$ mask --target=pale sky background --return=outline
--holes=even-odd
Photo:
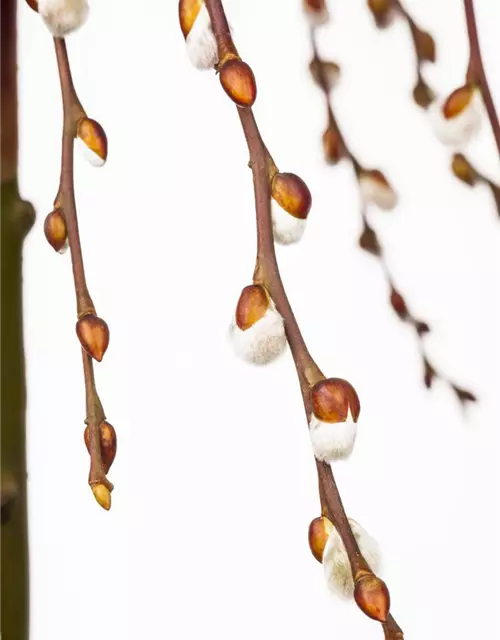
[[[227,342],[227,328],[241,289],[251,282],[255,248],[254,203],[246,147],[236,111],[211,72],[197,72],[187,61],[175,0],[93,2],[88,24],[67,41],[77,91],[88,114],[103,125],[109,138],[109,163],[98,171],[76,158],[76,195],[88,282],[98,313],[110,324],[110,348],[95,374],[107,417],[118,433],[118,454],[109,477],[116,484],[110,513],[98,508],[87,485],[89,457],[83,443],[84,387],[69,253],[59,257],[46,243],[42,227],[58,187],[62,109],[55,57],[49,32],[30,9],[20,6],[20,177],[22,193],[34,203],[39,217],[25,245],[25,284],[32,592],[32,640],[197,639],[313,638],[382,639],[381,626],[327,593],[321,568],[307,549],[307,527],[319,511],[316,474],[291,354],[265,369],[237,362]],[[433,325],[425,347],[438,368],[480,396],[465,418],[452,393],[439,382],[430,393],[423,388],[418,345],[411,329],[401,324],[387,304],[388,291],[377,261],[355,247],[360,229],[358,193],[349,166],[325,167],[319,138],[325,127],[324,100],[309,78],[310,44],[299,0],[232,0],[227,7],[239,51],[254,70],[259,85],[255,114],[265,140],[280,169],[299,173],[313,192],[313,207],[302,243],[277,251],[284,282],[310,350],[326,374],[348,378],[358,390],[362,407],[357,445],[350,461],[333,467],[348,512],[381,543],[393,612],[409,640],[494,638],[498,634],[499,508],[498,302],[500,223],[488,191],[460,184],[447,169],[451,153],[435,140],[424,114],[412,103],[413,52],[405,23],[378,33],[363,0],[331,0],[332,24],[321,33],[321,53],[342,65],[343,80],[334,97],[339,119],[351,146],[365,165],[384,170],[401,197],[395,212],[369,211],[394,275],[414,314]],[[425,72],[432,85],[445,94],[463,82],[468,47],[461,1],[407,0],[406,5],[420,25],[433,33],[438,45],[438,63]],[[496,103],[500,106],[500,3],[496,0],[476,1],[483,53]],[[487,121],[469,153],[478,166],[500,181],[500,166]]]

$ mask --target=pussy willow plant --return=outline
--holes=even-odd
[[[423,380],[426,387],[430,388],[435,380],[439,378],[451,388],[462,405],[476,400],[475,396],[469,391],[459,386],[446,376],[438,371],[436,366],[430,361],[425,349],[425,337],[430,331],[429,325],[416,317],[411,311],[403,295],[396,286],[385,257],[382,246],[376,233],[367,218],[367,207],[373,205],[388,212],[396,207],[398,200],[396,193],[383,173],[376,169],[364,168],[348,146],[334,112],[332,97],[332,91],[339,78],[340,68],[336,63],[322,59],[318,51],[317,40],[317,29],[329,22],[329,15],[326,2],[319,3],[303,0],[303,8],[310,24],[310,37],[313,56],[309,66],[312,77],[324,95],[327,112],[327,125],[322,139],[325,161],[331,166],[337,165],[342,159],[350,162],[358,184],[361,202],[360,210],[362,230],[358,245],[361,249],[378,258],[389,288],[389,303],[399,319],[414,329],[419,345],[423,366]],[[412,22],[412,33],[424,34]],[[414,35],[414,39],[417,43],[424,39]]]
[[[444,98],[437,98],[435,93],[424,79],[421,70],[424,63],[436,61],[436,46],[431,35],[417,27],[410,15],[399,0],[366,0],[378,28],[385,28],[399,15],[408,23],[412,36],[417,62],[417,82],[413,91],[414,100],[421,107],[429,110],[429,117],[435,134],[443,144],[453,147],[463,147],[478,133],[483,117],[483,103],[489,120],[498,152],[500,157],[500,123],[484,68],[481,54],[473,0],[463,0],[469,45],[469,60],[463,84],[457,88]],[[469,186],[485,184],[490,190],[500,217],[500,186],[479,172],[463,154],[457,151],[452,155],[451,170],[456,177]]]
[[[63,110],[63,127],[60,183],[54,203],[54,209],[46,218],[44,225],[45,236],[53,249],[62,254],[69,244],[71,257],[77,308],[76,332],[82,348],[86,401],[86,412],[84,440],[90,455],[90,469],[88,481],[97,502],[103,509],[110,510],[112,484],[106,477],[116,455],[117,442],[115,430],[107,421],[95,384],[93,361],[101,362],[109,344],[109,328],[105,321],[97,315],[86,281],[75,200],[73,161],[75,139],[91,164],[97,167],[104,165],[107,158],[107,138],[103,128],[98,122],[88,117],[79,99],[74,86],[67,51],[65,38],[85,24],[88,14],[87,0],[26,0],[30,7],[39,14],[53,37],[62,94]]]
[[[234,44],[221,0],[179,0],[179,18],[189,57],[198,69],[216,69],[223,89],[236,106],[250,155],[249,165],[253,174],[257,229],[257,254],[252,283],[244,287],[237,303],[230,330],[230,337],[237,354],[249,362],[262,365],[275,359],[289,345],[298,375],[318,476],[321,514],[311,522],[309,529],[309,544],[314,557],[323,564],[326,581],[334,593],[353,598],[366,615],[382,623],[386,640],[402,640],[404,634],[390,613],[390,596],[386,585],[377,575],[379,557],[377,545],[358,523],[346,515],[332,471],[331,463],[348,458],[354,447],[361,401],[350,382],[340,378],[326,378],[308,351],[284,289],[277,262],[274,241],[288,243],[302,234],[312,203],[311,195],[305,183],[295,174],[280,172],[261,136],[251,108],[257,97],[256,81],[251,67],[242,60]]]

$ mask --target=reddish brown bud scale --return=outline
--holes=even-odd
[[[81,139],[87,147],[99,157],[103,163],[106,161],[108,152],[108,145],[106,133],[101,125],[97,121],[83,116],[77,123],[77,137]]]
[[[390,297],[390,302],[392,307],[398,316],[401,320],[405,320],[409,317],[409,312],[405,301],[401,294],[392,287]]]
[[[375,232],[366,222],[364,228],[359,240],[359,245],[362,249],[375,256],[381,256],[381,247]]]
[[[67,245],[67,230],[64,215],[60,209],[56,209],[48,214],[44,223],[44,233],[47,240],[54,250],[61,253]]]
[[[339,65],[332,61],[319,60],[318,58],[314,58],[309,65],[309,70],[316,84],[321,87],[330,91],[331,89],[337,81],[340,75],[340,69]]]
[[[306,219],[311,208],[312,202],[312,196],[305,182],[298,176],[292,173],[282,173],[278,172],[274,176],[271,183],[271,194],[274,199],[286,212],[295,217],[301,219]]]
[[[357,393],[352,385],[346,380],[339,378],[330,378],[321,381],[314,386],[311,392],[312,405],[314,414],[322,421],[332,423],[345,422],[350,412],[354,422],[357,422],[360,412],[360,402]]]
[[[31,9],[36,12],[40,11],[39,10],[38,5],[38,1],[36,0],[26,0],[26,2]]]
[[[372,573],[367,571],[359,571],[355,577],[354,598],[359,608],[369,617],[380,622],[386,622],[389,613],[390,605],[390,595],[386,584],[379,578]]]
[[[109,345],[109,328],[105,321],[92,313],[81,316],[76,325],[76,333],[85,352],[99,362],[101,361]]]
[[[342,143],[341,138],[337,130],[330,125],[324,133],[322,138],[325,161],[329,164],[334,165],[338,163],[342,156]]]
[[[430,88],[421,78],[419,80],[413,90],[413,96],[415,103],[426,110],[434,100],[435,98],[434,92]]]
[[[309,547],[314,557],[318,562],[322,563],[323,555],[329,536],[333,528],[333,525],[327,517],[321,516],[312,520],[309,526],[308,535]]]
[[[385,28],[390,24],[392,16],[392,12],[393,4],[392,0],[368,0],[368,6],[375,20],[377,27],[381,28]]]
[[[434,39],[429,33],[416,28],[415,27],[414,34],[415,48],[419,60],[424,61],[435,62],[436,58],[436,47]]]
[[[255,78],[252,70],[248,64],[239,59],[231,58],[221,66],[219,76],[221,84],[224,90],[234,103],[241,107],[251,107],[255,102],[257,95],[257,90]]]
[[[235,316],[237,326],[243,331],[248,329],[263,317],[269,307],[270,298],[268,292],[263,286],[254,284],[245,287],[242,291],[237,304]]]
[[[107,474],[115,458],[117,449],[117,438],[115,428],[105,420],[99,427],[101,457],[105,474]],[[84,432],[84,441],[87,449],[90,455],[90,430],[88,425]]]
[[[326,8],[326,0],[303,0],[303,2],[304,8],[310,11],[315,12],[319,12],[317,13],[324,11]]]
[[[203,1],[201,0],[180,0],[178,7],[180,26],[185,39],[191,30],[202,7]]]
[[[436,376],[436,372],[434,368],[430,364],[427,359],[424,359],[424,383],[427,389],[430,389]]]
[[[452,170],[455,176],[463,182],[473,187],[478,181],[479,175],[467,160],[464,155],[460,153],[456,153],[453,157],[452,164]]]
[[[468,107],[474,96],[475,87],[471,84],[467,84],[458,88],[451,93],[443,104],[442,111],[445,118],[448,119],[455,117]]]

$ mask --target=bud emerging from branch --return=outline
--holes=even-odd
[[[379,257],[382,253],[381,247],[376,234],[372,227],[365,221],[363,231],[359,239],[359,247],[375,256]]]
[[[467,84],[452,92],[443,102],[434,104],[429,113],[435,134],[444,145],[463,145],[470,141],[480,128],[482,119],[481,100],[480,90],[473,85]]]
[[[327,542],[333,528],[333,525],[328,518],[322,516],[314,519],[310,522],[308,533],[309,547],[314,557],[318,562],[322,563],[323,555]]]
[[[416,53],[419,61],[435,62],[436,58],[436,47],[434,39],[429,33],[414,27],[413,33]]]
[[[318,58],[314,58],[309,65],[309,70],[316,84],[321,88],[326,88],[329,92],[338,83],[340,76],[340,66],[332,61],[319,60]],[[326,87],[323,86],[325,82]]]
[[[53,249],[59,253],[64,253],[68,246],[67,232],[65,219],[61,209],[56,209],[48,214],[44,223],[44,231],[46,239],[53,248]]]
[[[191,62],[197,69],[202,70],[210,69],[214,68],[218,61],[218,53],[216,40],[212,30],[210,19],[204,0],[180,0],[178,9],[180,25],[186,42],[187,53]]]
[[[426,358],[424,356],[424,383],[427,389],[431,389],[433,382],[437,375],[435,370]]]
[[[36,12],[38,12],[38,0],[26,0],[26,2],[31,9]]]
[[[362,570],[357,573],[355,579],[354,598],[359,608],[369,617],[380,622],[385,622],[388,616],[390,607],[390,595],[387,587],[385,583],[371,572]]]
[[[347,598],[353,597],[354,593],[354,581],[348,556],[341,538],[335,527],[333,526],[324,551],[323,558],[324,573],[329,589],[336,595]],[[353,519],[349,517],[348,521],[361,553],[365,560],[373,571],[378,571],[380,564],[380,551],[377,542]]]
[[[420,77],[416,85],[413,90],[413,98],[417,105],[425,109],[427,109],[435,99],[435,94],[422,78]]]
[[[78,321],[76,325],[76,331],[82,347],[89,355],[100,363],[109,345],[109,328],[105,321],[91,312],[82,316]]]
[[[267,291],[263,286],[254,284],[246,287],[242,290],[236,309],[234,318],[230,328],[230,337],[236,354],[241,358],[250,363],[264,365],[274,360],[283,353],[287,343],[283,319],[276,309],[274,304]]]
[[[342,157],[343,153],[343,147],[341,138],[336,128],[331,125],[330,124],[324,133],[322,140],[325,160],[328,164],[333,165],[337,164]]]
[[[452,171],[457,178],[468,185],[473,186],[478,182],[479,176],[477,172],[468,161],[463,154],[457,153],[453,155],[452,166]]]
[[[106,510],[110,510],[111,506],[111,494],[108,488],[103,484],[99,483],[91,486],[92,491],[96,500],[101,507]]]
[[[360,190],[363,199],[367,204],[372,203],[384,210],[392,210],[397,204],[397,194],[390,185],[383,173],[378,170],[361,170],[358,178]]]
[[[329,11],[325,0],[303,0],[303,9],[306,16],[312,26],[320,26],[329,22]]]
[[[402,295],[393,287],[391,287],[390,298],[390,303],[393,309],[402,321],[406,321],[409,316],[409,312],[405,301]]]
[[[107,474],[115,458],[117,449],[117,438],[115,428],[105,420],[99,427],[101,457],[103,465],[104,473]],[[84,441],[87,449],[90,455],[90,430],[88,425],[84,432]]]
[[[38,0],[38,11],[52,35],[59,38],[63,38],[81,27],[85,22],[88,16],[89,9],[87,0]]]
[[[357,422],[360,411],[360,404],[358,396],[353,386],[344,379],[336,378],[330,378],[319,382],[312,388],[311,395],[313,411],[310,418],[309,429],[314,454],[317,460],[328,462],[345,459],[351,455],[355,442],[357,430]]]
[[[299,177],[292,173],[278,173],[274,175],[271,184],[271,196],[280,207],[272,206],[272,220],[275,241],[281,244],[290,244],[299,241],[305,231],[306,219],[312,206],[312,196],[305,182]]]
[[[368,7],[372,14],[378,28],[385,28],[392,24],[396,12],[393,9],[393,4],[392,0],[368,0]]]
[[[77,140],[83,155],[92,166],[99,167],[105,164],[107,157],[108,148],[107,137],[103,128],[97,121],[83,116],[77,123]]]
[[[237,58],[232,58],[222,64],[219,70],[219,76],[221,84],[224,90],[234,103],[241,107],[250,107],[254,104],[257,94],[257,90],[255,78],[252,70],[248,64]]]

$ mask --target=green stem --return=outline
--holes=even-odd
[[[34,221],[34,211],[31,205],[20,198],[16,177],[18,149],[17,118],[16,0],[1,0],[1,93],[2,139],[1,149],[2,171],[1,198],[1,432],[2,502],[1,551],[1,628],[3,640],[27,640],[29,635],[29,577],[26,448],[26,425],[25,421],[26,395],[22,306],[22,252],[24,240]]]

